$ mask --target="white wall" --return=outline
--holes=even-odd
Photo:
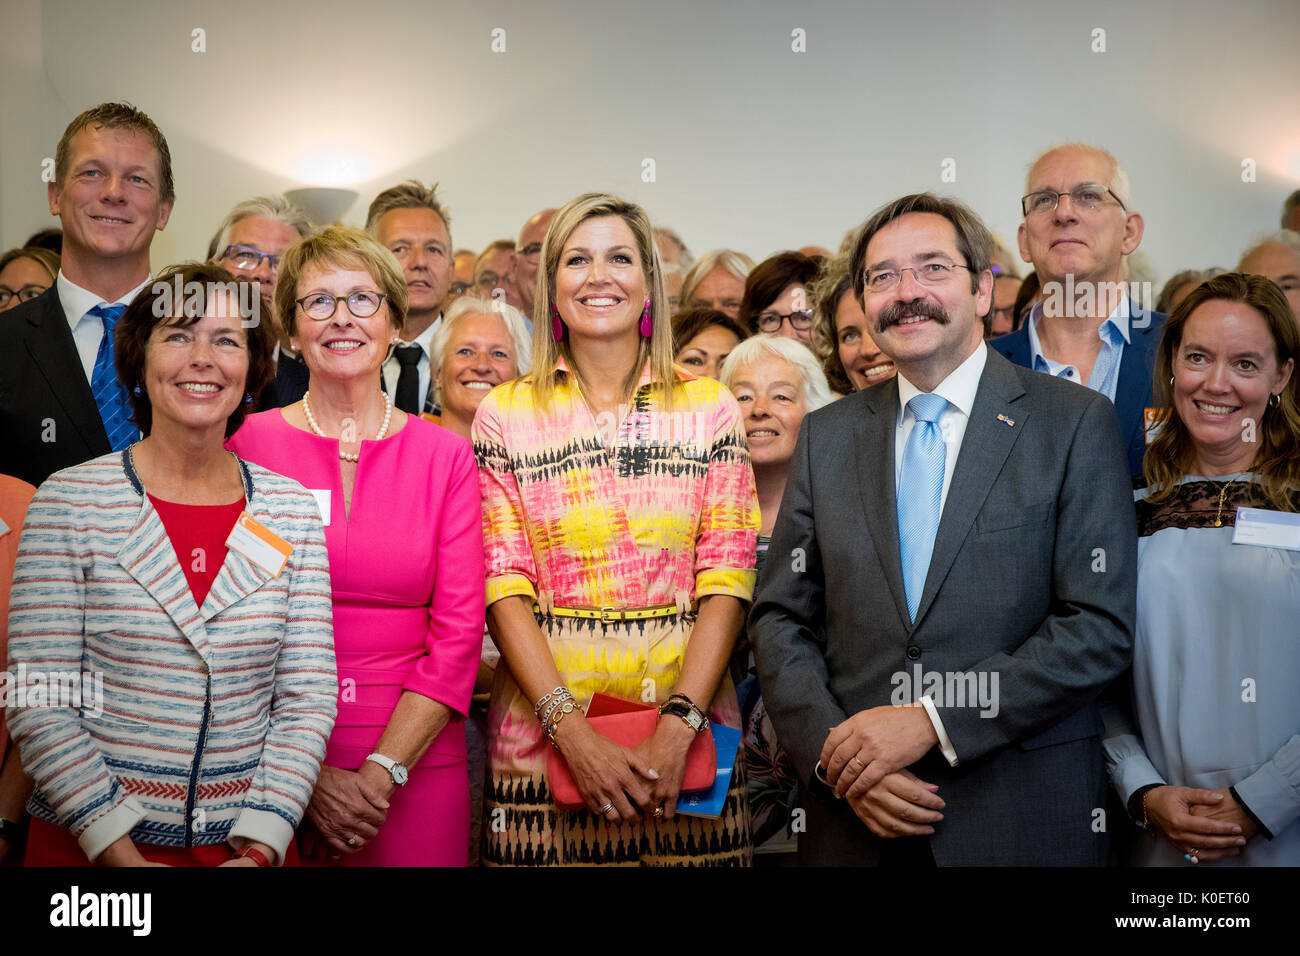
[[[126,99],[151,114],[172,148],[178,199],[172,222],[154,246],[155,265],[202,254],[217,222],[232,204],[255,193],[316,184],[350,185],[362,195],[344,219],[358,224],[373,193],[408,176],[441,181],[458,247],[513,234],[530,213],[590,189],[612,190],[647,205],[653,219],[678,229],[696,253],[727,244],[760,258],[778,249],[813,243],[831,247],[881,201],[929,188],[965,198],[1003,236],[1014,241],[1025,166],[1039,149],[1068,137],[1107,146],[1127,168],[1148,229],[1142,246],[1163,278],[1183,266],[1232,265],[1250,237],[1276,227],[1282,199],[1300,184],[1300,3],[1265,0],[1241,7],[1212,0],[910,3],[645,1],[478,2],[198,0],[3,0],[0,138],[0,241],[7,248],[50,223],[39,166],[76,112],[107,99]],[[1242,183],[1242,159],[1256,160],[1258,182]],[[491,53],[491,30],[505,29],[506,53]],[[192,29],[206,30],[206,53],[191,52]],[[807,53],[791,52],[794,28],[805,29]],[[1106,53],[1091,51],[1093,28],[1105,29]],[[940,181],[944,159],[956,160],[956,182]],[[656,182],[641,181],[644,158],[656,160]]]

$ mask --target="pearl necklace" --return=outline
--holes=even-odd
[[[313,433],[321,437],[329,437],[320,427],[313,416],[309,402],[309,391],[304,393],[302,402],[305,416]],[[374,440],[382,440],[386,434],[389,427],[394,406],[388,395],[384,393],[386,406],[383,420]],[[354,463],[359,462],[359,453],[350,453],[343,451],[340,444],[339,453],[339,459]]]

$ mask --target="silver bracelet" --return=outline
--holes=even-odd
[[[543,727],[549,726],[550,720],[553,714],[567,701],[576,700],[573,694],[566,688],[548,704],[544,712],[539,716],[539,720]]]
[[[542,707],[556,695],[567,691],[567,687],[560,685],[550,692],[542,696],[535,704],[534,710],[536,714],[540,713]]]

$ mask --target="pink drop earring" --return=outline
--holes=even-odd
[[[557,308],[553,304],[552,309],[552,332],[554,340],[558,343],[562,341],[564,333],[564,326]]]
[[[653,321],[649,313],[649,309],[650,301],[646,299],[644,305],[639,327],[641,337],[647,339],[651,338],[653,331]]]

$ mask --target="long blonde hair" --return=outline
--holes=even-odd
[[[635,393],[645,361],[650,361],[652,375],[666,386],[662,391],[665,406],[672,407],[677,380],[673,364],[674,354],[669,304],[652,227],[646,212],[638,205],[609,194],[589,193],[577,197],[560,208],[552,219],[542,244],[541,267],[538,271],[532,344],[533,372],[520,380],[529,384],[535,402],[539,408],[547,408],[552,394],[559,360],[562,356],[582,388],[582,372],[574,363],[567,336],[557,343],[552,335],[552,320],[556,299],[556,277],[562,252],[570,236],[581,223],[594,218],[617,216],[627,223],[635,238],[642,268],[645,275],[653,328],[651,338],[640,340],[636,362],[624,383],[624,400],[629,403]]]
[[[1300,364],[1300,329],[1280,288],[1267,278],[1239,273],[1229,273],[1205,280],[1180,302],[1166,322],[1155,365],[1154,384],[1156,405],[1170,412],[1146,452],[1143,462],[1144,477],[1152,491],[1146,500],[1156,504],[1170,497],[1179,479],[1190,473],[1196,459],[1193,437],[1173,405],[1171,380],[1176,352],[1182,343],[1185,326],[1194,311],[1207,302],[1224,301],[1244,303],[1261,313],[1270,330],[1279,367],[1290,359]],[[1300,378],[1294,365],[1290,379],[1279,395],[1276,406],[1268,404],[1258,426],[1259,450],[1249,470],[1260,478],[1267,501],[1277,510],[1295,511],[1291,497],[1300,487]]]

